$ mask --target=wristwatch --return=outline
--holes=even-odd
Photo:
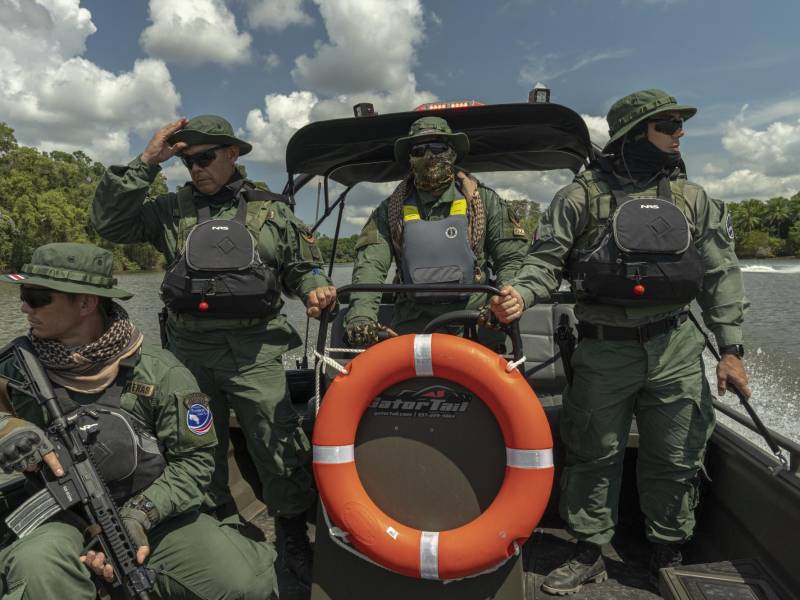
[[[741,344],[735,344],[731,345],[720,347],[720,355],[731,354],[736,356],[741,359],[745,355],[744,346]]]
[[[140,511],[144,516],[146,522],[141,523],[146,532],[157,522],[159,517],[157,509],[152,501],[142,494],[139,494],[128,501],[125,506],[131,510]]]

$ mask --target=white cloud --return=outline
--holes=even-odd
[[[697,177],[696,181],[705,188],[706,192],[711,196],[728,201],[740,200],[752,197],[764,199],[780,195],[790,196],[796,193],[800,188],[800,175],[770,176],[760,172],[749,169],[739,169],[732,172],[723,178]]]
[[[359,102],[372,102],[379,113],[407,111],[420,104],[436,100],[436,96],[430,92],[418,90],[413,68],[415,61],[416,45],[422,40],[422,10],[418,0],[373,0],[356,2],[347,0],[317,0],[331,42],[317,44],[317,54],[313,57],[304,55],[297,58],[293,77],[306,88],[287,94],[271,94],[266,96],[264,106],[250,111],[247,115],[245,136],[254,143],[254,151],[247,159],[272,163],[283,163],[286,143],[296,130],[313,121],[352,116],[352,106]]]
[[[156,128],[174,116],[180,100],[164,62],[150,59],[136,61],[131,71],[116,74],[101,68],[80,56],[85,50],[85,39],[96,31],[89,11],[79,6],[79,0],[7,0],[0,5],[0,116],[14,129],[20,142],[47,150],[57,149],[67,151],[81,149],[97,160],[120,162],[130,157],[129,131],[133,130],[148,138]]]
[[[441,26],[443,22],[440,16],[435,12],[431,10],[429,14],[430,21],[435,25],[438,26],[436,27]]]
[[[246,119],[246,130],[243,134],[253,145],[253,151],[244,159],[270,163],[283,163],[285,156],[285,148],[288,141],[295,131],[310,122],[311,109],[320,101],[311,91],[297,91],[287,95],[279,94],[270,94],[265,97],[265,110],[257,109],[250,110]]]
[[[247,32],[239,33],[234,16],[222,0],[150,0],[149,13],[152,24],[143,31],[140,37],[140,42],[145,51],[152,56],[171,62],[189,66],[195,66],[206,63],[216,63],[224,65],[242,64],[249,61],[251,57],[250,46],[252,37]]]
[[[786,176],[797,172],[800,161],[800,120],[787,123],[779,121],[772,123],[762,130],[757,130],[744,125],[739,118],[727,123],[726,129],[721,141],[723,146],[738,163],[758,170],[769,176]]]
[[[394,90],[408,85],[415,54],[415,48],[423,38],[423,12],[419,0],[314,0],[319,7],[329,38],[327,43],[318,43],[314,56],[299,56],[292,74],[297,84],[323,94],[350,94],[378,90]]]
[[[557,191],[571,182],[573,178],[572,172],[568,170],[553,170],[555,171],[533,172],[528,171],[520,172],[505,172],[483,173],[478,175],[480,180],[497,191],[500,196],[509,200],[519,200],[523,199],[536,202],[544,206],[548,205]]]
[[[169,189],[172,190],[190,180],[190,176],[187,170],[181,161],[178,158],[174,158],[161,165],[163,174],[166,176]]]
[[[304,11],[302,5],[304,0],[246,0],[247,8],[247,19],[250,27],[274,31],[282,31],[292,25],[308,25],[314,22],[311,16]]]
[[[581,116],[586,123],[590,136],[592,142],[601,147],[605,146],[610,138],[608,124],[605,118],[603,117],[582,114]]]
[[[519,76],[520,83],[528,85],[541,85],[541,81],[552,81],[564,75],[578,70],[584,67],[600,61],[620,59],[631,55],[632,51],[627,49],[592,53],[577,58],[567,63],[562,55],[554,53],[537,54],[528,58],[526,64],[520,69]]]
[[[281,63],[280,57],[274,52],[272,52],[263,57],[264,61],[264,68],[269,71],[273,70],[278,67]]]

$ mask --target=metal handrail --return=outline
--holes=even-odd
[[[785,450],[789,453],[789,460],[788,471],[796,475],[800,473],[800,444],[785,436],[769,428],[768,430],[779,447]],[[759,433],[757,428],[752,419],[730,407],[720,401],[715,399],[713,403],[714,408],[754,433]]]

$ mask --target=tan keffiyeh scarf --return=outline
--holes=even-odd
[[[101,392],[114,382],[118,374],[120,361],[135,354],[142,344],[143,335],[131,322],[126,311],[120,305],[114,304],[109,319],[109,326],[100,338],[83,346],[69,347],[56,340],[38,338],[29,334],[37,355],[53,382],[73,391],[90,394]]]

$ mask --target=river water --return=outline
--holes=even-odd
[[[752,403],[767,426],[795,440],[800,441],[800,301],[800,259],[776,259],[742,262],[746,291],[751,305],[746,317],[744,332],[747,353],[745,359],[753,391]],[[132,318],[152,342],[158,343],[158,328],[156,315],[160,305],[157,291],[162,275],[159,271],[142,273],[123,273],[118,276],[120,287],[136,294],[134,298],[122,304],[127,308]],[[26,330],[25,319],[19,311],[18,289],[12,285],[0,285],[0,346]],[[305,332],[306,320],[303,308],[297,300],[288,300],[284,310],[301,334]],[[339,286],[350,282],[351,265],[341,265],[334,269],[334,283]],[[302,348],[285,357],[285,364],[292,365],[302,354]],[[713,358],[707,353],[708,374],[714,390]],[[734,407],[739,403],[731,393],[722,400]],[[316,339],[316,323],[312,320],[309,336],[312,341]],[[757,437],[748,433],[747,437],[755,441]],[[730,420],[722,417],[721,421],[730,424]]]

